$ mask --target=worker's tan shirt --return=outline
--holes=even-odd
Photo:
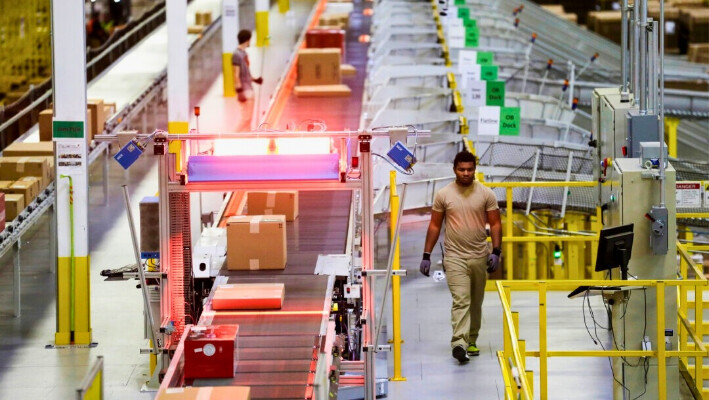
[[[437,192],[434,198],[433,210],[444,213],[446,230],[444,245],[446,257],[459,258],[477,258],[489,256],[489,249],[486,241],[487,235],[486,229],[487,217],[487,212],[498,209],[497,199],[493,191],[475,180],[472,185],[466,187],[459,185],[454,181]]]

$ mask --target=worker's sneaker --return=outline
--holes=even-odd
[[[471,343],[467,348],[467,355],[472,356],[479,356],[480,352],[479,348],[477,348],[475,343]]]
[[[469,361],[470,360],[466,351],[466,350],[463,345],[459,345],[455,347],[454,347],[452,351],[452,353],[453,357],[457,359],[460,363],[465,363]]]

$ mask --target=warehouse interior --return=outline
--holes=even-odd
[[[709,105],[709,3],[705,0],[90,0],[78,2],[31,0],[0,5],[0,399],[599,399],[709,399],[709,312]],[[486,253],[501,255],[498,267],[487,266],[480,334],[462,360],[451,343],[453,295],[446,229],[429,252],[426,241],[442,190],[461,184],[453,159],[461,152],[474,154],[474,187],[490,188],[501,217],[501,246],[494,246],[492,221],[488,219]],[[432,268],[423,274],[422,252]]]

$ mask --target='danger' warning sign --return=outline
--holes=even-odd
[[[676,207],[701,207],[702,203],[702,187],[701,182],[676,182]]]

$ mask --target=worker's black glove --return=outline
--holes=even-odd
[[[237,89],[236,90],[239,103],[240,102],[246,102],[247,100],[243,88],[239,88]]]
[[[420,272],[424,275],[429,277],[431,264],[430,257],[430,253],[423,252],[423,258],[420,264]]]
[[[252,79],[253,82],[260,85],[263,83],[263,78],[261,77],[256,78]]]
[[[487,263],[487,271],[488,273],[492,273],[494,272],[498,269],[500,265],[501,253],[501,249],[499,248],[494,248],[491,254],[489,255]]]

